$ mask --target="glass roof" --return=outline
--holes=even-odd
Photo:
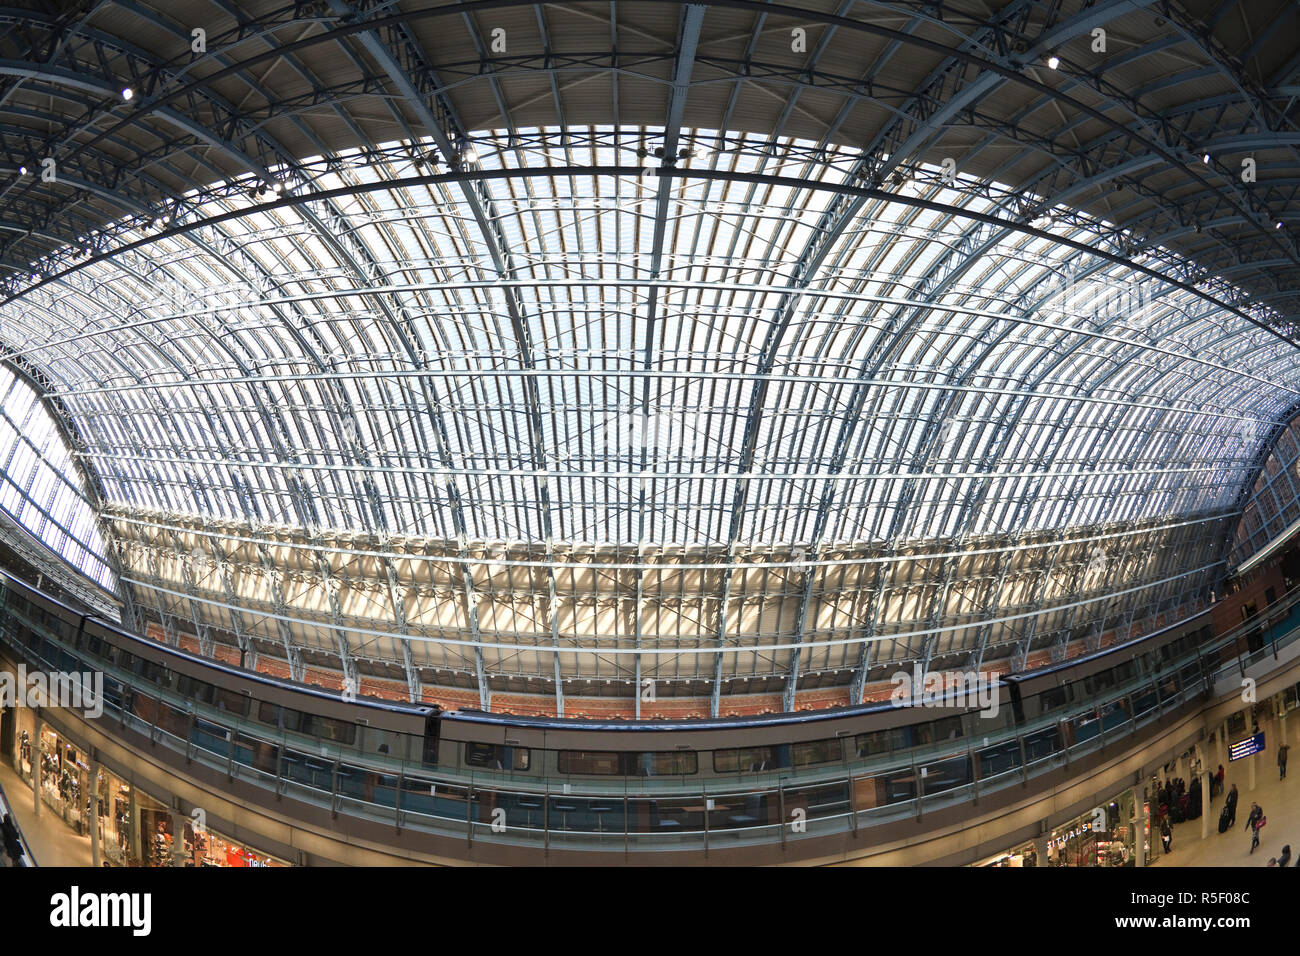
[[[1064,209],[1045,212],[1029,231],[989,224],[1006,191],[922,165],[889,182],[892,197],[835,198],[860,153],[797,141],[688,130],[681,177],[657,177],[652,151],[641,174],[607,172],[663,138],[661,130],[589,128],[477,133],[480,192],[429,176],[430,143],[401,143],[303,163],[316,178],[286,183],[283,201],[245,187],[217,190],[170,227],[200,224],[176,234],[144,226],[124,238],[150,241],[85,264],[0,308],[3,336],[47,376],[81,435],[112,519],[154,537],[121,563],[196,628],[254,629],[239,609],[258,606],[266,638],[349,657],[352,637],[376,659],[414,658],[430,664],[544,679],[553,658],[508,648],[572,641],[574,673],[601,673],[603,650],[628,643],[679,675],[718,681],[712,654],[669,655],[704,641],[774,651],[729,657],[728,674],[795,673],[791,647],[807,638],[817,649],[803,665],[862,670],[868,642],[887,641],[872,662],[945,654],[1009,655],[1089,628],[1136,634],[1136,622],[1207,590],[1261,442],[1300,402],[1300,372],[1289,344],[1197,293],[1065,242],[1110,247],[1112,228]],[[255,575],[199,574],[183,560],[204,523],[237,537],[279,542],[239,560],[290,564],[284,535],[300,535],[294,574],[334,577],[304,542],[351,531],[372,536],[374,559],[324,590],[277,588]],[[671,581],[610,572],[557,597],[555,568],[587,561],[579,549],[618,544],[620,567],[648,568],[647,548],[707,548],[710,572]],[[386,539],[414,535],[455,562],[490,560],[478,576],[394,577]],[[892,567],[858,574],[834,584],[834,563],[866,556]],[[763,570],[763,550],[818,569],[809,576]],[[780,609],[732,620],[727,603],[771,599]],[[1173,256],[1156,249],[1135,261],[1157,273],[1178,272]],[[396,586],[426,589],[424,606],[376,596]],[[1123,557],[1095,568],[1098,539],[1122,545]],[[475,541],[535,548],[524,554],[463,550]],[[551,578],[505,572],[514,560],[552,568]],[[978,537],[994,543],[970,557],[946,552]],[[486,579],[494,611],[474,605]],[[598,610],[609,597],[632,618]],[[567,618],[542,609],[570,599]]]
[[[0,509],[70,566],[109,591],[116,590],[116,580],[106,560],[105,542],[84,480],[60,430],[32,385],[8,366],[0,365]]]
[[[1273,546],[1282,544],[1300,521],[1300,417],[1291,421],[1277,436],[1256,477],[1242,512],[1242,519],[1236,530],[1229,562],[1235,568],[1241,567],[1257,555],[1263,556]]]
[[[446,538],[726,544],[744,475],[762,475],[745,499],[739,534],[746,543],[810,541],[819,502],[829,498],[822,540],[875,541],[1181,515],[1231,504],[1250,456],[1227,436],[1259,437],[1300,394],[1285,344],[1187,293],[1032,236],[998,235],[957,279],[927,299],[917,289],[970,222],[892,202],[867,202],[806,285],[790,274],[833,193],[798,186],[691,180],[672,183],[660,271],[650,274],[657,178],[547,174],[545,164],[614,165],[623,156],[611,130],[547,132],[513,148],[488,149],[521,137],[480,137],[483,168],[539,166],[537,176],[487,181],[514,268],[499,276],[468,209],[449,185],[382,188],[335,201],[349,235],[344,245],[313,226],[317,204],[258,211],[93,264],[5,309],[7,336],[60,385],[59,394],[92,441],[86,456],[112,502],[151,509],[328,528],[400,531]],[[799,143],[745,144],[695,130],[693,167],[780,175],[811,183],[838,176],[837,155]],[[422,175],[390,154],[359,153],[321,165],[320,191]],[[921,167],[901,190],[982,213],[992,202]],[[228,199],[201,210],[211,216],[239,207]],[[1068,289],[1053,284],[1073,269],[1084,276]],[[862,414],[844,415],[864,386]]]

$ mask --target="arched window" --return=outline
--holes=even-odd
[[[83,477],[75,466],[63,434],[31,384],[8,366],[0,366],[0,509],[5,517],[28,531],[69,566],[110,591],[116,591],[116,579],[105,557],[107,548]]]

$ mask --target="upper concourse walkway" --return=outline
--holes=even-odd
[[[1218,831],[1218,821],[1225,797],[1216,794],[1208,811],[1208,836],[1202,838],[1202,818],[1173,825],[1172,853],[1151,862],[1151,866],[1174,867],[1204,867],[1267,866],[1269,859],[1278,856],[1285,845],[1292,847],[1291,866],[1296,864],[1296,855],[1300,850],[1300,770],[1295,759],[1290,760],[1287,779],[1280,779],[1276,759],[1281,721],[1274,717],[1260,718],[1260,728],[1265,734],[1267,749],[1257,756],[1254,791],[1249,788],[1249,758],[1229,763],[1225,754],[1222,760],[1225,770],[1225,794],[1235,782],[1239,792],[1236,824],[1222,835]],[[1250,853],[1251,838],[1246,823],[1252,802],[1259,803],[1268,821],[1260,834],[1260,846]],[[1300,712],[1286,719],[1288,741],[1294,749],[1300,742]],[[1206,751],[1215,769],[1219,760],[1216,747],[1207,747]],[[1194,782],[1187,777],[1189,787]]]

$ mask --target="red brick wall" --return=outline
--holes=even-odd
[[[1221,596],[1210,612],[1215,634],[1223,634],[1243,623],[1242,608],[1253,602],[1258,613],[1262,615],[1267,607],[1266,592],[1271,586],[1275,591],[1275,599],[1280,600],[1285,592],[1280,566],[1280,555],[1271,558],[1233,583],[1233,592]]]
[[[257,671],[280,680],[291,680],[291,672],[288,663],[280,659],[259,656],[257,663]]]
[[[1262,612],[1266,587],[1276,587],[1279,599],[1282,593],[1281,575],[1276,560],[1256,572],[1238,593],[1225,596],[1213,609],[1216,631],[1240,623],[1240,606],[1254,599]],[[611,719],[634,719],[635,703],[629,699],[572,696],[565,699],[566,716]],[[709,717],[710,700],[706,697],[662,699],[642,703],[642,719],[689,719]],[[754,716],[782,712],[781,694],[724,695],[721,708],[721,716]],[[493,698],[494,712],[530,716],[555,716],[554,698],[548,695],[495,694]],[[849,688],[837,687],[798,692],[795,701],[795,711],[819,710],[850,705]],[[441,705],[444,709],[476,708],[481,704],[475,691],[435,687],[422,689],[422,702]],[[405,682],[365,677],[359,690],[362,696],[400,702],[409,700]],[[315,666],[306,668],[305,682],[339,692],[343,687],[342,674],[336,670]],[[1133,628],[1132,636],[1111,631],[1102,635],[1099,646],[1106,648],[1164,625],[1164,614]],[[263,655],[258,658],[257,671],[277,679],[291,680],[289,665],[283,659]],[[864,703],[888,701],[896,685],[891,681],[870,684],[865,688]],[[226,644],[215,644],[213,656],[222,663],[239,666],[240,649]],[[1052,664],[1051,651],[1039,650],[1028,656],[1025,669],[1032,670]],[[986,666],[983,672],[990,680],[1010,671],[1009,661],[997,661]],[[1085,640],[1076,640],[1066,646],[1066,660],[1088,653]],[[179,634],[181,648],[191,653],[200,654],[199,642],[192,634]],[[156,641],[164,641],[162,627],[150,623],[147,635]]]
[[[305,683],[340,691],[344,688],[341,672],[327,670],[322,668],[308,666],[304,673]]]
[[[409,697],[406,683],[401,682],[365,677],[362,678],[359,694],[363,696],[399,702],[406,702]]]

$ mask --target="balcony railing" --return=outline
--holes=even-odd
[[[154,741],[180,767],[190,760],[264,789],[347,816],[473,841],[591,851],[679,850],[791,841],[916,818],[1027,782],[1137,734],[1153,722],[1197,700],[1222,677],[1245,669],[1300,637],[1300,591],[1227,634],[1172,659],[1137,667],[1137,675],[1098,698],[1014,726],[1008,717],[999,728],[959,738],[821,767],[697,778],[623,778],[615,782],[560,775],[545,777],[447,770],[285,731],[194,701],[80,650],[62,623],[37,610],[5,579],[0,587],[0,639],[30,665],[53,670],[99,670],[132,691],[158,701],[152,721],[131,710],[130,695],[105,701],[105,717]],[[1241,651],[1241,638],[1257,631],[1260,644],[1256,651]],[[180,727],[163,719],[164,712],[184,716]],[[420,750],[404,745],[392,752],[417,755]]]

